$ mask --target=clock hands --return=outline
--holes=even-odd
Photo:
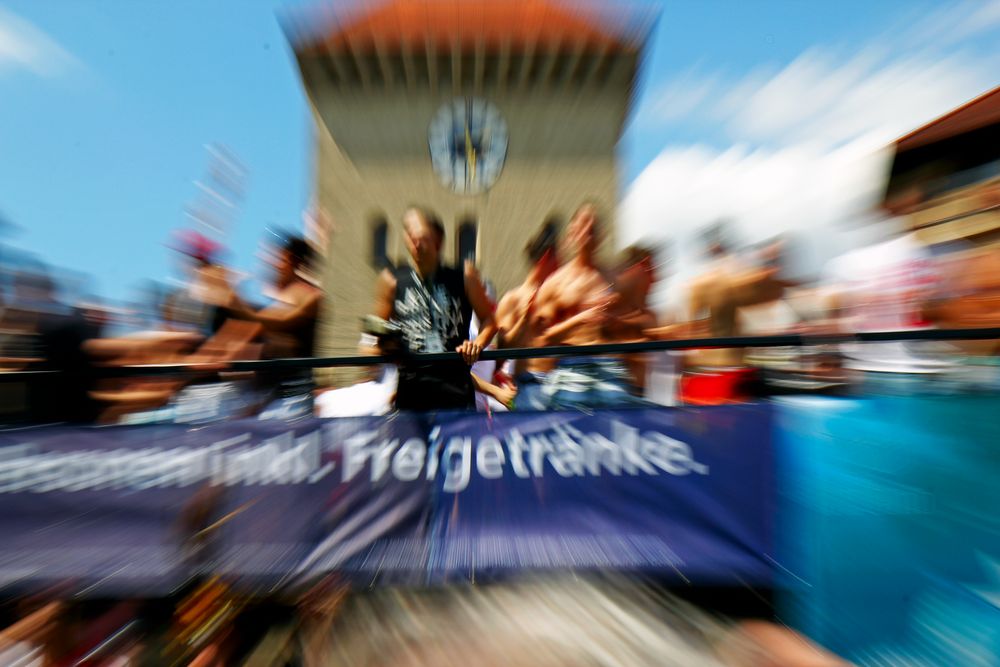
[[[470,181],[474,183],[476,179],[476,149],[471,139],[471,135],[469,127],[468,118],[466,118],[465,127],[465,135],[466,157],[467,169],[471,171],[471,176]]]
[[[440,109],[429,129],[429,138],[432,166],[444,185],[461,194],[478,194],[490,187],[501,170],[507,147],[507,130],[504,121],[497,111],[484,102],[474,98],[457,98]]]

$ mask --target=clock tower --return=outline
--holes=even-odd
[[[317,356],[354,355],[358,344],[360,318],[370,311],[378,270],[407,260],[399,223],[404,209],[412,203],[428,208],[440,217],[447,231],[443,259],[453,264],[471,258],[500,294],[521,282],[528,269],[521,249],[542,224],[562,225],[584,199],[597,202],[606,221],[607,247],[614,242],[613,216],[618,197],[616,147],[626,119],[650,16],[611,7],[545,0],[389,0],[320,9],[288,26],[315,123],[316,202],[331,224],[323,281],[328,298],[317,339]],[[353,381],[359,372],[343,369],[330,373],[335,382]]]

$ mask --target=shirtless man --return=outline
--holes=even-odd
[[[619,299],[612,309],[607,332],[615,342],[639,342],[651,339],[647,332],[657,326],[657,318],[649,306],[649,296],[656,280],[656,269],[654,253],[651,249],[636,245],[625,249],[623,259],[615,270],[614,286]],[[641,393],[645,391],[648,353],[632,353],[620,357],[630,372],[633,386]]]
[[[538,332],[535,324],[535,306],[540,288],[558,268],[557,241],[553,228],[546,226],[526,245],[525,252],[532,265],[528,275],[522,284],[505,294],[498,304],[497,315],[499,348],[525,348],[538,346]],[[507,371],[517,379],[517,391],[521,394],[515,403],[519,406],[529,405],[534,402],[533,392],[539,388],[539,378],[553,366],[552,361],[544,357],[515,361],[512,371]]]
[[[568,227],[567,245],[576,253],[573,259],[558,270],[542,285],[537,297],[535,327],[539,333],[536,343],[541,346],[602,344],[609,341],[609,321],[622,299],[613,289],[610,280],[596,263],[596,253],[601,239],[597,212],[594,204],[584,203],[574,214]],[[628,373],[616,359],[575,357],[561,359],[554,370],[546,375],[540,393],[543,400],[534,408],[592,408],[635,403],[629,391]]]
[[[689,314],[691,318],[684,334],[696,337],[728,337],[741,335],[739,315],[741,309],[774,301],[781,298],[786,285],[780,280],[780,265],[774,258],[757,266],[745,265],[729,254],[719,241],[708,248],[712,261],[707,271],[693,281],[689,288]],[[687,354],[685,364],[690,371],[685,373],[681,381],[682,400],[692,404],[716,404],[749,398],[755,376],[754,371],[743,364],[744,348],[721,348],[693,350]],[[665,328],[660,333],[665,338],[673,328]]]
[[[996,247],[981,248],[966,248],[952,252],[938,260],[937,268],[941,275],[941,279],[922,304],[924,318],[940,328],[1000,327],[1000,248]],[[951,343],[970,356],[995,355],[1000,349],[997,341],[986,340],[982,341],[964,341]]]
[[[277,251],[273,260],[275,296],[273,304],[259,310],[250,309],[231,289],[225,300],[227,314],[233,318],[258,323],[263,329],[263,356],[268,359],[310,357],[314,354],[315,330],[323,292],[303,275],[311,262],[312,249],[304,239],[297,237],[288,237]],[[258,380],[272,395],[272,402],[261,412],[261,418],[289,418],[312,413],[312,393],[314,386],[311,369],[306,368],[258,373]]]
[[[312,357],[316,322],[323,296],[322,291],[302,275],[309,263],[312,252],[306,241],[297,237],[289,237],[279,249],[273,261],[275,294],[273,304],[260,310],[254,310],[243,303],[232,290],[226,300],[226,308],[230,316],[259,323],[265,331],[265,358]]]
[[[538,292],[543,284],[559,267],[556,246],[556,239],[549,234],[549,228],[545,227],[526,246],[525,253],[531,264],[531,268],[525,280],[521,285],[506,293],[499,303],[497,310],[497,322],[499,327],[498,342],[502,348],[528,347],[534,343],[535,336],[531,326]]]
[[[596,263],[596,252],[600,243],[599,219],[594,204],[585,203],[574,213],[567,230],[567,245],[576,255],[554,273],[542,286],[536,300],[536,326],[540,332],[537,342],[543,345],[588,345],[606,342],[603,330],[607,317],[607,310],[616,299],[609,278]]]

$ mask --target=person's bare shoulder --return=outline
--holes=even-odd
[[[591,268],[586,277],[591,284],[599,285],[602,287],[606,287],[615,283],[614,278],[612,274],[600,268]]]
[[[557,292],[563,290],[568,285],[579,279],[579,272],[578,268],[570,264],[566,264],[553,273],[543,285],[549,287]]]
[[[396,289],[397,281],[396,276],[393,272],[386,268],[379,272],[376,282],[376,292],[392,291]]]
[[[540,287],[536,301],[540,303],[544,303],[556,299],[562,292],[571,275],[568,271],[568,267],[564,266],[555,271]]]
[[[516,311],[526,298],[528,289],[522,285],[514,288],[504,294],[499,300],[497,310],[498,314],[506,313]]]
[[[470,260],[464,260],[462,267],[463,275],[466,280],[472,279],[481,280],[481,276],[479,271],[474,262]]]
[[[573,275],[575,268],[572,263],[567,263],[558,267],[547,279],[544,284],[548,284],[554,282],[564,281],[569,276]]]
[[[292,285],[290,296],[293,303],[298,304],[305,303],[309,301],[321,298],[323,293],[321,289],[313,285],[303,282]]]

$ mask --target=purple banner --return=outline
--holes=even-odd
[[[694,409],[643,409],[582,413],[512,413],[495,416],[448,414],[285,422],[241,421],[193,429],[184,427],[40,428],[0,433],[0,584],[7,592],[60,583],[92,595],[167,592],[197,573],[217,573],[249,587],[295,586],[333,572],[363,584],[473,580],[548,569],[627,569],[694,584],[769,585],[772,505],[772,425],[769,405]]]

